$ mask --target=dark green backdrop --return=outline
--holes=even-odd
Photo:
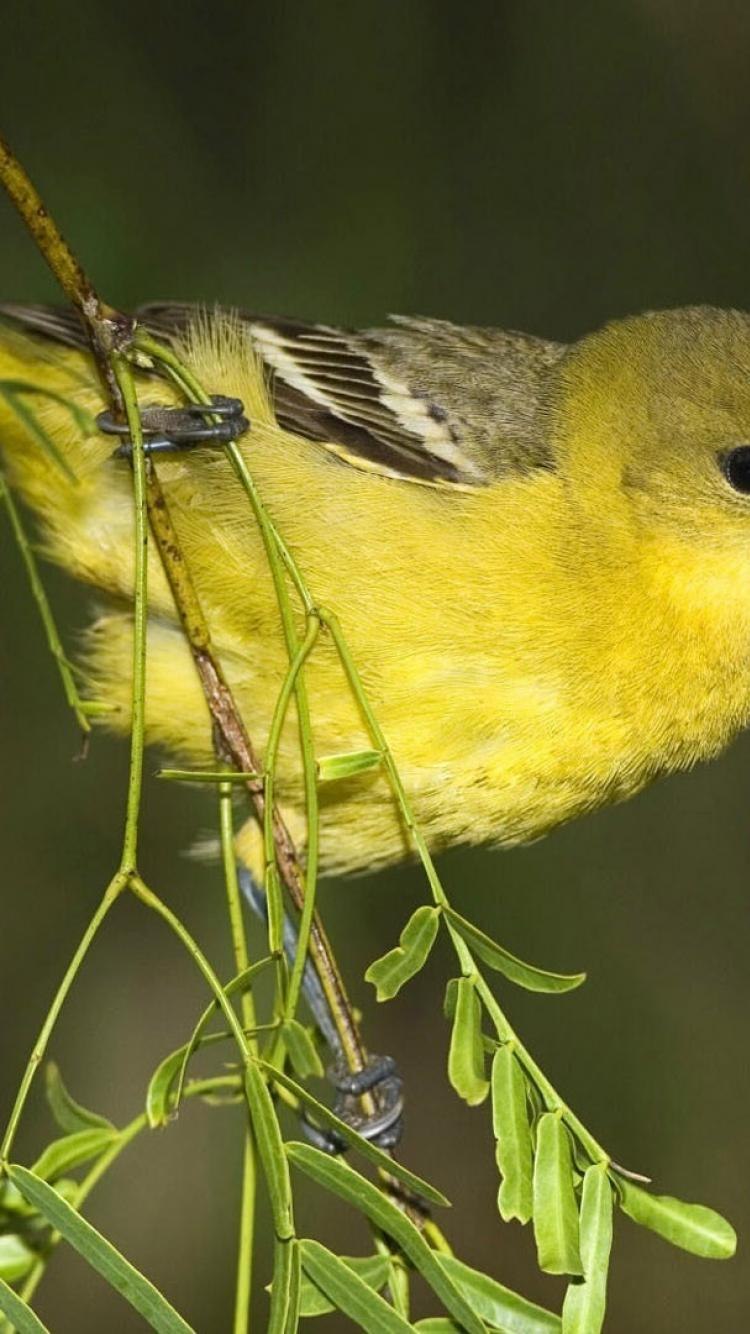
[[[631,0],[449,4],[417,0],[187,3],[6,0],[0,13],[1,120],[105,294],[121,306],[161,296],[218,300],[334,321],[376,322],[390,311],[426,313],[570,338],[624,311],[702,301],[750,308],[750,12],[731,0]],[[589,969],[588,986],[568,998],[507,996],[508,1010],[536,1054],[587,1123],[620,1161],[654,1174],[658,1189],[716,1205],[738,1225],[743,1244],[735,1262],[714,1265],[680,1254],[621,1219],[611,1287],[611,1334],[747,1330],[750,1321],[747,997],[750,749],[744,740],[723,760],[512,855],[454,855],[442,864],[455,901],[521,954],[553,967]],[[124,747],[98,739],[86,764],[71,763],[76,743],[7,532],[1,531],[2,890],[0,1107],[6,1107],[47,1001],[117,856],[125,770]],[[376,1010],[360,977],[368,960],[386,949],[424,889],[414,870],[324,888],[324,906],[376,1049],[394,1052],[408,1076],[407,1159],[461,1201],[448,1223],[465,1256],[543,1300],[559,1303],[560,1283],[537,1276],[529,1232],[498,1225],[486,1109],[467,1112],[444,1086],[445,1033],[439,1010],[445,955],[393,1005]],[[229,1327],[240,1129],[233,1114],[190,1107],[170,1131],[143,1141],[91,1200],[91,1216],[164,1288],[203,1333]],[[137,1111],[150,1068],[182,1035],[203,996],[190,968],[158,923],[125,904],[105,931],[68,1006],[52,1048],[78,1096],[122,1119]],[[218,873],[179,855],[214,817],[210,798],[147,784],[143,867],[230,971]],[[60,1254],[45,1282],[39,1308],[57,1334],[143,1327],[75,1257]],[[0,201],[2,298],[53,299],[56,291],[9,208]],[[90,597],[53,572],[48,580],[71,638],[85,621]],[[24,1127],[22,1149],[32,1156],[49,1130],[40,1099]],[[325,1233],[352,1246],[347,1218],[333,1209]]]

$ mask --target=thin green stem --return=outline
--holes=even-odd
[[[254,1142],[249,1130],[245,1128],[244,1135],[240,1213],[237,1244],[237,1258],[233,1334],[247,1334],[250,1328],[256,1196],[257,1192],[257,1166]]]
[[[81,699],[76,686],[72,670],[67,660],[50,605],[40,576],[32,547],[24,528],[19,512],[4,476],[0,472],[0,498],[5,504],[16,543],[25,566],[33,598],[36,603],[46,636],[48,646],[57,666],[67,703],[73,712],[78,725],[85,734],[92,729],[86,712],[90,707]]]
[[[86,928],[52,1001],[26,1066],[0,1147],[0,1170],[7,1163],[18,1126],[35,1074],[44,1057],[52,1033],[65,1000],[76,977],[90,946],[110,908],[125,887],[127,882],[122,872],[118,872],[107,888],[101,901]]]
[[[145,732],[146,655],[148,608],[148,519],[146,499],[146,466],[139,408],[130,364],[120,356],[112,356],[112,363],[115,379],[124,403],[132,449],[134,508],[135,572],[134,589],[132,707],[130,759],[125,827],[121,863],[122,870],[127,873],[135,872],[137,853],[138,825],[142,787]]]
[[[316,642],[320,629],[320,622],[314,615],[309,621],[304,639],[295,652],[277,698],[272,718],[266,751],[264,771],[265,805],[264,828],[264,844],[269,916],[269,949],[271,953],[280,953],[283,948],[283,911],[276,872],[276,855],[273,824],[275,776],[281,737],[291,698],[296,689],[301,671]],[[303,911],[307,917],[307,937],[302,961],[304,965],[309,938],[311,915],[308,909],[308,894],[306,889]],[[277,893],[271,893],[273,887]],[[286,1012],[289,1017],[287,1004]]]
[[[163,901],[149,888],[138,874],[134,873],[130,879],[130,887],[137,898],[162,918],[181,941],[194,960],[213,994],[239,1050],[242,1060],[243,1066],[248,1067],[251,1061],[251,1054],[240,1020],[227,996],[215,971],[195,940],[181,921]]]
[[[232,770],[220,770],[210,771],[171,769],[161,769],[156,772],[155,777],[166,781],[231,785],[246,786],[249,778],[259,778],[261,774],[244,771],[240,772]]]
[[[233,1334],[247,1334],[250,1327],[250,1305],[252,1281],[257,1172],[254,1143],[247,1125],[244,1130],[240,1218],[239,1223]],[[222,857],[228,912],[236,972],[241,973],[250,966],[234,848],[234,833],[232,815],[232,784],[224,781],[219,788],[219,820]],[[254,1029],[256,1022],[255,1006],[252,991],[249,987],[241,995],[241,1011],[243,1027],[246,1031]],[[248,1043],[250,1050],[257,1054],[257,1041],[252,1037]]]
[[[237,974],[245,971],[250,965],[234,848],[234,834],[232,812],[232,785],[225,781],[219,788],[219,820],[222,860],[233,954]],[[242,993],[241,1008],[243,1024],[246,1029],[255,1028],[256,1016],[252,992],[249,988]]]

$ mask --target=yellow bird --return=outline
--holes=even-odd
[[[275,523],[293,552],[315,599],[337,613],[431,849],[466,843],[513,844],[639,789],[652,779],[719,753],[750,717],[750,316],[704,307],[653,313],[616,322],[568,346],[520,334],[425,319],[396,319],[385,329],[357,332],[223,311],[157,305],[139,313],[144,326],[175,343],[208,392],[241,397],[252,425],[239,444]],[[129,725],[133,519],[129,464],[113,457],[113,439],[81,426],[81,410],[95,417],[106,405],[75,317],[37,307],[6,307],[0,334],[0,448],[10,480],[42,520],[48,553],[72,573],[114,596],[90,629],[85,657],[98,696],[116,704],[115,727]],[[207,447],[158,457],[158,471],[221,658],[250,733],[262,751],[287,662],[270,575],[248,503],[221,451]],[[147,738],[193,766],[212,767],[208,713],[155,550],[151,550]],[[322,787],[322,869],[350,873],[408,855],[410,844],[382,771],[374,770]],[[308,679],[317,755],[361,750],[370,744],[330,642],[322,637],[309,664]],[[290,718],[281,749],[278,798],[295,837],[304,839],[304,806],[295,722]],[[258,868],[258,835],[250,820],[237,840],[244,860]],[[173,401],[161,381],[143,378],[141,403]],[[31,412],[47,438],[46,450],[28,427]]]

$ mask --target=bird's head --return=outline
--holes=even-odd
[[[563,360],[554,404],[552,429],[561,468],[588,523],[602,535],[609,528],[671,566],[681,560],[698,596],[697,574],[708,597],[716,596],[715,579],[729,602],[740,596],[750,614],[750,316],[741,312],[697,307],[642,315],[615,322],[575,344]]]

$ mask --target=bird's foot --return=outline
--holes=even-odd
[[[392,1057],[371,1055],[365,1068],[358,1072],[351,1072],[341,1061],[328,1068],[327,1077],[337,1091],[333,1112],[363,1137],[383,1149],[392,1148],[399,1142],[403,1127],[403,1108],[404,1104],[402,1080]],[[326,1153],[336,1155],[345,1151],[349,1145],[334,1130],[322,1129],[303,1114],[303,1128],[309,1140]],[[363,1111],[360,1100],[366,1093],[372,1093],[377,1109],[370,1114]]]
[[[200,445],[224,444],[236,440],[249,429],[250,423],[244,415],[244,406],[241,400],[213,394],[210,405],[191,403],[179,407],[145,406],[140,411],[144,452],[148,454],[178,452]],[[130,458],[132,454],[129,426],[114,419],[112,412],[104,411],[95,420],[102,433],[126,437],[114,453],[116,458]],[[220,421],[207,421],[207,416],[219,417]]]

